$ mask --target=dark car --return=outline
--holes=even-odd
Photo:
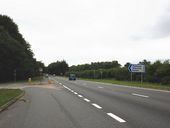
[[[76,78],[75,74],[70,74],[69,76],[69,80],[76,80]]]

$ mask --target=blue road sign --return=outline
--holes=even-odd
[[[145,65],[139,64],[129,64],[128,69],[129,72],[132,72],[141,73],[139,72],[144,73],[145,71]]]
[[[129,64],[128,69],[129,72],[132,72],[132,67],[131,69],[132,65],[133,64]]]

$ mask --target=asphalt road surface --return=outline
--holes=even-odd
[[[0,128],[170,128],[170,92],[162,91],[158,91],[150,89],[142,89],[116,85],[91,82],[83,81],[82,80],[70,81],[68,79],[57,77],[51,78],[55,81],[55,85],[47,87],[28,87],[24,88],[26,95],[20,100],[14,104],[5,111],[0,114]]]

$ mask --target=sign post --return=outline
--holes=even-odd
[[[129,72],[131,72],[131,82],[132,80],[132,73],[141,73],[141,84],[143,81],[143,73],[145,73],[145,65],[141,64],[129,64],[128,69]]]
[[[141,73],[141,84],[143,81],[143,73]]]
[[[40,85],[41,83],[41,77],[43,70],[44,69],[40,67],[39,69],[40,77]]]
[[[103,70],[100,71],[101,75],[101,80],[102,78],[103,72],[101,71]]]
[[[95,71],[94,69],[93,74],[94,80],[95,78]]]
[[[16,82],[16,77],[17,73],[16,75],[16,69],[14,69],[14,82]]]

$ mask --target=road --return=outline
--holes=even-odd
[[[24,88],[26,95],[22,98],[24,99],[17,102],[10,107],[5,111],[0,114],[0,128],[161,128],[170,128],[170,92],[163,91],[159,91],[147,89],[134,88],[123,86],[84,81],[80,80],[72,81],[68,81],[67,79],[59,77],[55,77],[51,78],[55,81],[55,86],[39,87],[28,87]]]

